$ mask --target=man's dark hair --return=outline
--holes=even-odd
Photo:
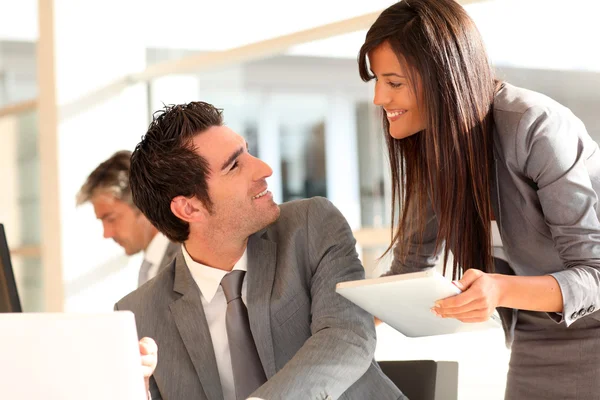
[[[210,170],[207,160],[196,153],[192,142],[194,137],[212,127],[223,125],[222,110],[204,102],[192,102],[187,104],[169,105],[156,112],[146,134],[136,147],[131,157],[130,178],[130,186],[134,203],[159,231],[175,242],[184,242],[189,237],[189,224],[174,215],[170,207],[172,199],[178,196],[198,198],[208,210],[212,211],[212,203],[208,192],[207,177]]]

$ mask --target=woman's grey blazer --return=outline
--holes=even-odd
[[[508,264],[498,272],[523,276],[551,275],[556,279],[562,292],[564,303],[563,313],[547,313],[548,318],[567,326],[582,317],[600,318],[600,272],[600,231],[598,195],[600,188],[600,153],[597,145],[588,134],[582,122],[567,108],[541,94],[505,84],[495,97],[493,108],[495,122],[494,141],[494,179],[492,191],[493,208],[498,224]],[[413,245],[404,265],[400,262],[396,250],[390,273],[395,274],[410,272],[434,266],[440,256],[435,251],[437,221],[431,203],[428,208],[427,224],[419,252],[419,234],[410,235]],[[518,310],[500,309],[509,346],[512,341]]]

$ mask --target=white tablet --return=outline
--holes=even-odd
[[[480,323],[466,323],[450,318],[440,318],[434,315],[430,310],[434,305],[435,301],[461,293],[458,288],[433,268],[419,272],[362,280],[338,283],[335,289],[338,293],[351,301],[408,337],[421,337],[479,330],[501,328],[500,318],[495,314],[488,321]]]
[[[35,399],[52,400],[146,400],[134,314],[127,311],[121,311],[102,314],[29,313],[0,314],[0,399],[31,400]]]

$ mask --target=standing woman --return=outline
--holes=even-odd
[[[455,318],[468,323],[487,320],[497,307],[501,315],[508,344],[513,344],[506,390],[506,399],[600,399],[600,313],[596,312],[600,307],[600,231],[598,195],[600,188],[600,152],[583,125],[569,110],[546,96],[495,80],[480,34],[463,8],[453,0],[404,0],[386,9],[369,30],[358,59],[362,80],[376,79],[374,103],[381,106],[393,181],[393,209],[398,205],[400,212],[389,251],[393,248],[392,274],[411,272],[434,266],[439,254],[453,254],[453,278],[464,293],[438,302],[432,311],[442,318]],[[496,220],[502,238],[504,262],[497,258],[492,246],[491,223]]]

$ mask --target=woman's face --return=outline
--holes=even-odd
[[[383,108],[389,122],[389,134],[396,139],[402,139],[415,134],[425,129],[426,125],[424,109],[418,105],[417,97],[410,84],[408,72],[403,69],[397,57],[388,42],[384,42],[368,54],[371,71],[376,77],[374,104]],[[419,93],[418,97],[422,100],[420,79],[417,75],[415,85]]]

